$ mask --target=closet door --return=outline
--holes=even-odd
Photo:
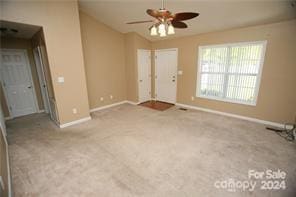
[[[140,103],[151,100],[151,51],[149,50],[138,49],[137,53],[138,65],[138,99]]]

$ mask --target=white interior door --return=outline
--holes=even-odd
[[[48,92],[47,87],[44,70],[43,64],[41,56],[40,49],[39,47],[38,47],[33,50],[34,54],[35,64],[36,62],[36,67],[38,75],[40,85],[42,97],[43,98],[44,108],[46,113],[50,113],[50,106]]]
[[[138,98],[140,103],[151,100],[151,51],[149,50],[138,49],[137,53],[138,65]]]
[[[155,53],[155,86],[156,100],[171,103],[176,103],[177,81],[177,49],[165,49],[163,50],[156,50]]]
[[[25,50],[1,50],[1,67],[0,65],[1,80],[5,95],[10,114],[10,116],[15,117],[21,116],[29,114],[36,113],[37,111],[37,104],[35,92],[31,74],[31,71],[29,63],[27,54]]]

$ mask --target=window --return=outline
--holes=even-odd
[[[259,88],[262,67],[264,59],[264,54],[266,45],[266,41],[262,41],[256,42],[241,43],[205,46],[199,46],[199,65],[198,72],[197,89],[196,93],[198,97],[213,99],[224,101],[253,105],[256,105],[257,96]]]

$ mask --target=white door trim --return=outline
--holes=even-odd
[[[33,100],[35,111],[36,114],[39,110],[38,102],[37,101],[36,90],[34,84],[33,78],[32,75],[31,66],[29,61],[28,54],[26,49],[6,49],[4,48],[0,50],[1,54],[3,52],[1,51],[6,52],[19,52],[24,53],[26,64],[28,70],[31,83],[33,92]],[[15,117],[11,110],[9,106],[10,106],[8,96],[6,90],[6,89],[2,84],[4,94],[5,96],[6,102],[9,112],[10,117],[13,118]]]
[[[149,52],[150,54],[150,101],[151,99],[151,93],[152,83],[151,79],[152,81],[151,72],[152,63],[151,60],[151,55],[152,51],[147,49],[137,49],[137,78],[138,94],[138,101],[139,103],[144,102],[146,101],[141,101],[140,98],[140,88],[139,73],[139,61],[138,54],[139,56],[139,51]]]
[[[175,104],[177,103],[177,99],[178,83],[178,48],[168,48],[166,49],[155,49],[154,52],[154,95],[157,95],[157,85],[156,80],[157,76],[156,61],[156,54],[157,52],[168,51],[176,51],[176,65],[177,63],[176,67],[177,71],[175,79],[176,84],[176,88],[175,93],[176,91],[175,99],[176,100],[172,103]],[[155,100],[157,100],[157,96],[155,96]]]
[[[157,49],[153,50],[156,52],[161,51],[177,51],[178,53],[178,48],[168,48],[164,49]]]
[[[48,93],[47,86],[47,84],[44,72],[44,66],[43,61],[41,55],[40,48],[39,46],[33,49],[34,60],[35,59],[36,68],[38,76],[42,97],[43,102],[44,106],[44,110],[45,112],[50,114],[51,112]],[[43,86],[44,83],[46,86],[46,90]],[[37,64],[37,60],[39,63],[40,64]],[[38,60],[37,59],[38,57]]]

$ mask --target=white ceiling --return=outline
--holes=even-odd
[[[189,1],[175,0],[166,0],[165,5],[166,9],[174,13],[181,12],[196,12],[200,13],[200,16],[192,20],[184,21],[188,24],[189,28],[180,30],[177,30],[175,35],[167,37],[166,38],[178,37],[222,30],[240,27],[271,23],[296,18],[296,4],[293,8],[291,5],[292,0],[256,0],[258,1],[250,0],[193,0]],[[161,0],[79,0],[80,9],[116,30],[123,33],[130,32],[136,32],[150,40],[164,39],[158,36],[154,37],[150,36],[148,29],[153,23],[148,23],[131,25],[127,25],[126,22],[151,19],[152,17],[146,14],[146,8],[157,9],[161,7]]]

